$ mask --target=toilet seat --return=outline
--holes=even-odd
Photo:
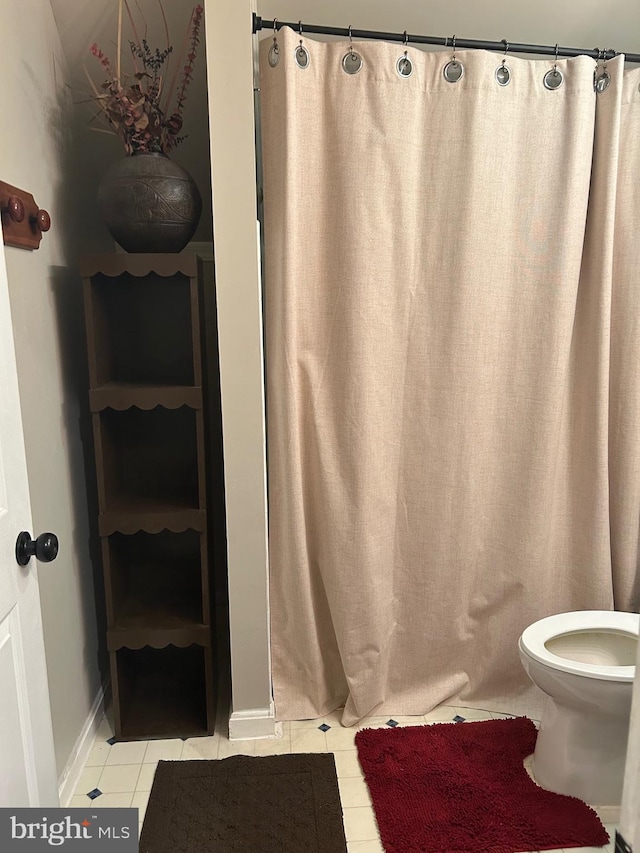
[[[549,667],[560,671],[602,680],[622,682],[633,682],[635,674],[636,666],[608,666],[581,662],[560,657],[549,650],[544,644],[553,639],[572,632],[591,632],[618,633],[638,637],[640,630],[640,618],[639,614],[616,611],[576,611],[549,616],[534,623],[523,631],[519,641],[520,649],[532,658]]]

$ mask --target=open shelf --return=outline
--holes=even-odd
[[[199,482],[198,465],[198,448],[201,438],[198,434],[195,411],[187,407],[171,410],[159,407],[148,411],[132,408],[125,411],[105,410],[93,415],[98,455],[98,484],[101,513],[144,513],[169,514],[186,510],[198,510],[203,502],[203,485]]]
[[[191,530],[179,533],[165,531],[154,535],[143,532],[128,536],[117,533],[103,540],[104,563],[108,570],[111,587],[111,599],[108,605],[109,629],[127,630],[183,628],[207,624],[209,620],[209,607],[201,573],[202,550],[203,544],[201,535]]]
[[[172,646],[158,650],[150,648],[135,650],[124,648],[116,652],[111,652],[112,678],[117,690],[119,715],[116,719],[116,739],[121,740],[160,737],[189,737],[206,735],[208,731],[207,700],[205,681],[205,649],[196,645],[185,648],[176,648]]]
[[[111,382],[145,385],[166,384],[189,386],[201,384],[197,317],[193,317],[192,304],[196,297],[189,276],[179,273],[167,278],[152,271],[141,278],[126,272],[116,276],[108,276],[99,271],[87,280],[85,295],[88,316],[92,321],[88,327],[91,343],[89,347],[91,383],[95,389]]]

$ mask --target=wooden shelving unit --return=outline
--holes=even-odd
[[[107,618],[107,646],[110,656],[116,735],[117,740],[203,735],[214,732],[214,692],[213,635],[207,529],[204,405],[202,373],[202,277],[198,258],[180,254],[110,254],[85,257],[80,264],[83,281],[90,379],[89,402],[93,421],[99,513],[98,523],[103,559]]]

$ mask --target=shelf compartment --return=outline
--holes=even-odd
[[[113,631],[150,632],[154,629],[167,630],[199,629],[208,625],[210,616],[207,576],[200,568],[207,565],[206,537],[192,530],[179,533],[165,531],[152,535],[142,531],[132,535],[115,534],[102,540],[103,558],[108,582],[107,609],[108,628]]]
[[[158,406],[170,409],[174,409],[186,406],[195,409],[202,409],[202,390],[201,386],[151,385],[141,385],[133,383],[120,383],[110,382],[89,391],[90,411],[95,412],[110,408],[122,411],[135,406],[140,409],[149,410]]]
[[[91,387],[97,388],[111,382],[147,385],[162,384],[201,386],[201,364],[197,280],[184,273],[177,272],[169,278],[151,270],[143,278],[126,271],[110,276],[98,270],[85,279],[84,289]]]
[[[163,649],[143,648],[139,650],[123,649],[110,653],[117,740],[133,740],[160,737],[195,737],[212,733],[214,722],[212,710],[213,694],[211,687],[211,655],[209,649],[194,645],[187,648],[168,647]]]
[[[135,516],[154,515],[172,516],[181,512],[204,509],[204,484],[198,472],[198,459],[202,458],[203,432],[202,412],[183,407],[174,410],[158,407],[148,411],[133,408],[123,411],[107,409],[93,415],[94,435],[96,448],[99,510],[104,515],[120,515],[135,523]],[[168,524],[171,530],[176,525]]]

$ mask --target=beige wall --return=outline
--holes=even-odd
[[[635,0],[616,0],[604,5],[598,0],[540,0],[526,3],[509,0],[480,0],[476,2],[444,2],[434,0],[352,0],[258,0],[258,14],[270,19],[277,17],[282,21],[301,21],[309,23],[400,32],[449,37],[454,34],[461,38],[496,40],[542,44],[558,44],[585,48],[610,47],[621,51],[640,52],[640,4]]]
[[[32,193],[38,204],[50,212],[53,225],[36,252],[7,247],[6,254],[34,529],[35,535],[48,529],[58,534],[61,550],[55,563],[39,565],[40,590],[58,772],[62,772],[101,686],[92,561],[89,551],[90,524],[84,458],[87,421],[84,339],[80,286],[75,267],[78,252],[100,247],[100,235],[87,230],[87,213],[93,202],[86,194],[82,152],[76,148],[72,105],[66,85],[67,73],[49,0],[23,0],[2,4],[0,15],[3,47],[0,57],[0,115],[10,118],[10,128],[5,125],[0,143],[0,178]]]

